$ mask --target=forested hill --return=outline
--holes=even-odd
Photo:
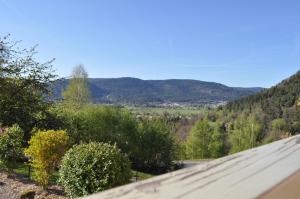
[[[90,78],[88,80],[93,102],[98,103],[134,104],[143,105],[160,105],[168,103],[191,104],[191,105],[206,104],[212,104],[230,101],[246,96],[255,94],[263,89],[261,88],[247,88],[229,87],[218,83],[193,80],[180,80],[176,79],[164,80],[141,80],[141,79],[125,77],[126,78]],[[54,91],[56,99],[60,99],[62,90],[67,86],[69,80],[63,79],[56,84]]]
[[[300,70],[296,74],[285,80],[273,87],[255,95],[250,96],[228,103],[225,108],[228,110],[237,112],[238,111],[247,111],[255,109],[262,109],[264,113],[268,115],[270,119],[280,118],[285,117],[296,117],[295,113],[296,113],[300,104],[299,98],[300,96]]]

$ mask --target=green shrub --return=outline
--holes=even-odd
[[[175,139],[171,133],[171,130],[169,126],[164,120],[160,119],[145,119],[140,122],[138,131],[139,133],[138,150],[135,151],[135,155],[133,157],[133,165],[134,169],[145,172],[156,174],[162,173],[170,170],[173,165],[173,161],[175,158],[177,145]]]
[[[6,170],[11,173],[14,168],[16,167],[16,163],[19,158],[20,160],[23,155],[23,150],[22,145],[24,134],[22,130],[18,125],[17,125],[12,126],[12,127],[4,129],[0,129],[0,168]]]
[[[56,168],[58,168],[61,160],[63,156],[68,148],[69,138],[66,132],[61,130],[59,131],[50,130],[48,131],[39,131],[31,137],[29,143],[29,147],[25,150],[25,154],[30,158],[31,165],[34,169],[34,173],[33,177],[39,184],[43,186],[44,189],[48,187],[49,181],[53,174]]]
[[[76,145],[67,152],[63,159],[59,173],[60,177],[60,182],[69,196],[74,197],[79,197],[101,191],[129,182],[131,176],[130,163],[127,157],[123,156],[117,147],[102,143],[90,142],[92,143],[86,144]]]

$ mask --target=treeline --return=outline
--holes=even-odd
[[[57,104],[56,106],[52,107],[51,112],[55,117],[55,121],[51,125],[56,124],[50,128],[53,129],[66,129],[70,138],[72,145],[76,144],[94,142],[102,142],[116,145],[124,153],[129,157],[132,163],[132,168],[140,171],[157,174],[172,170],[174,160],[176,156],[176,140],[172,133],[170,124],[165,120],[161,118],[137,118],[131,113],[128,110],[115,107],[103,106],[88,104],[79,107],[71,105],[73,106],[71,108],[69,104]]]
[[[181,149],[182,149],[183,159],[209,159],[221,157],[231,153],[233,153],[248,149],[259,145],[263,143],[264,134],[263,129],[264,126],[260,118],[260,115],[256,113],[243,113],[235,115],[229,114],[225,111],[212,109],[202,114],[183,143]]]
[[[300,101],[300,71],[294,75],[275,86],[269,89],[266,89],[264,92],[235,101],[230,103],[224,107],[224,111],[234,113],[236,114],[244,112],[253,113],[259,112],[262,123],[264,123],[264,128],[263,130],[266,137],[270,137],[275,128],[280,124],[283,127],[280,127],[285,133],[293,135],[298,134],[300,130],[300,113],[299,109]],[[278,135],[274,139],[278,139]]]

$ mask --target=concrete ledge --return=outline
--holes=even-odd
[[[86,197],[86,199],[107,199],[120,198],[124,199],[135,198],[158,199],[156,198],[170,199],[189,198],[193,199],[198,198],[217,198],[240,199],[255,198],[259,197],[264,198],[274,191],[283,183],[296,174],[300,170],[300,135],[292,137],[259,147],[231,155],[202,164],[166,174],[143,181],[126,185]],[[281,197],[288,198],[284,192],[285,188],[280,190],[275,194],[282,193]],[[294,183],[298,178],[293,178],[290,182]]]

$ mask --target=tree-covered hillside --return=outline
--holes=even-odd
[[[201,116],[199,121],[195,125],[187,137],[185,153],[188,158],[211,158],[221,154],[224,155],[244,150],[300,133],[300,72],[297,72],[296,74],[285,80],[273,87],[265,90],[255,95],[250,96],[231,102],[224,106],[221,106],[216,109],[212,109]]]
[[[282,117],[286,117],[289,113],[297,108],[300,95],[300,71],[294,75],[275,86],[269,89],[264,90],[264,91],[255,95],[249,96],[229,103],[226,107],[227,110],[238,112],[247,110],[258,109],[256,108],[262,109],[263,112],[268,115],[269,119],[273,119]]]
[[[93,102],[98,103],[130,104],[145,105],[160,105],[164,103],[176,103],[196,105],[203,104],[213,104],[226,101],[231,101],[246,96],[254,94],[262,90],[262,88],[244,88],[230,87],[220,84],[212,82],[206,82],[194,80],[178,80],[174,79],[170,80],[143,80],[135,78],[89,78],[89,86]],[[57,83],[55,88],[56,98],[61,98],[61,92],[66,86],[69,80],[63,79]]]

